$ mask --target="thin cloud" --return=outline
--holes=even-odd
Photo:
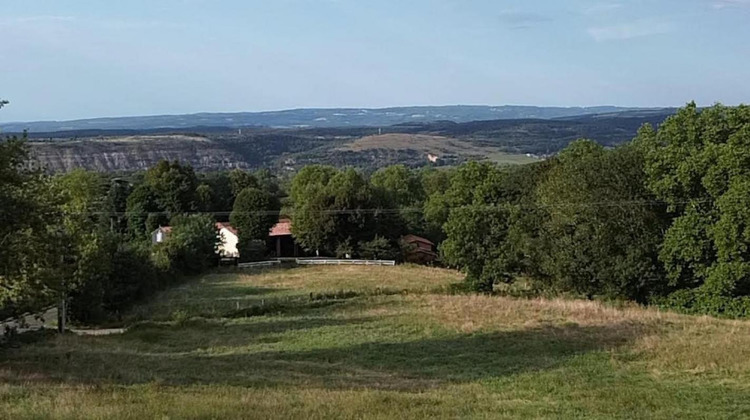
[[[74,21],[76,17],[70,16],[42,15],[38,16],[25,16],[5,18],[0,18],[0,24],[21,24],[44,23],[69,22]]]
[[[741,7],[750,7],[750,0],[713,0],[713,8],[718,9],[732,8]]]
[[[594,16],[606,14],[610,14],[616,11],[620,10],[625,6],[621,3],[603,3],[584,9],[583,13],[588,16]]]
[[[614,25],[593,27],[588,29],[588,33],[595,41],[600,42],[623,40],[652,36],[673,32],[676,28],[674,24],[670,22],[647,20],[638,20],[632,22]]]
[[[498,14],[498,19],[505,25],[513,29],[522,29],[529,28],[533,26],[552,21],[552,18],[548,16],[536,13],[515,11],[505,11]]]

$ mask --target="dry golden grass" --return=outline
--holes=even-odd
[[[539,159],[522,154],[513,154],[502,151],[500,148],[478,144],[448,137],[414,134],[391,133],[380,135],[364,137],[342,146],[337,150],[359,152],[375,150],[415,151],[424,155],[431,154],[439,156],[448,155],[456,155],[471,159],[481,160],[485,159],[501,164],[525,164],[539,161]]]
[[[694,317],[633,305],[617,308],[600,302],[557,299],[538,299],[522,300],[502,297],[478,296],[449,296],[431,295],[419,297],[416,302],[442,324],[464,333],[472,333],[502,329],[536,328],[560,325],[583,327],[608,327],[604,330],[608,335],[637,336],[628,351],[639,353],[644,364],[654,373],[673,372],[750,374],[750,322],[738,320],[722,320],[709,317]]]
[[[405,150],[415,150],[423,153],[448,154],[464,153],[472,151],[489,153],[498,149],[492,148],[481,148],[467,142],[447,137],[418,134],[408,134],[394,133],[371,136],[366,136],[343,146],[338,150],[355,151],[362,151],[378,149]]]
[[[517,299],[504,297],[475,295],[458,297],[452,296],[431,295],[422,298],[422,303],[429,312],[448,325],[470,332],[501,326],[505,328],[535,327],[553,324],[573,324],[581,326],[621,325],[625,324],[642,325],[655,325],[664,320],[679,319],[679,315],[659,311],[655,309],[646,309],[636,306],[617,308],[597,302],[590,301],[555,299]]]
[[[258,274],[247,274],[232,278],[232,282],[240,282],[265,287],[284,289],[324,291],[346,290],[357,291],[373,291],[377,289],[397,291],[426,292],[446,287],[463,280],[463,275],[454,271],[418,266],[403,265],[392,267],[366,266],[342,266],[338,267],[322,266],[313,266],[291,270],[275,271],[270,271]]]

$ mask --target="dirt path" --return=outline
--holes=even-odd
[[[25,316],[22,321],[14,320],[5,321],[0,323],[0,335],[8,328],[15,328],[18,333],[42,329],[57,329],[57,319],[58,313],[57,308],[51,308],[40,315],[37,314]],[[115,334],[121,334],[128,330],[125,328],[89,329],[69,328],[69,331],[77,335],[86,336],[99,336]],[[2,334],[0,338],[2,341]]]

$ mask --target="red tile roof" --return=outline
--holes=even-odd
[[[291,220],[287,219],[282,219],[270,229],[269,234],[270,237],[287,236],[293,235],[291,231],[292,224]]]
[[[230,225],[231,224],[218,222],[216,223],[216,227],[219,231],[220,230],[224,228],[228,230],[235,235],[238,235],[238,231]]]
[[[429,246],[434,246],[434,243],[429,240],[425,238],[410,234],[403,237],[403,241],[407,243],[421,243],[431,245]]]

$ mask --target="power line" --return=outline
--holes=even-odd
[[[699,199],[695,200],[673,201],[667,202],[656,200],[612,200],[596,202],[569,202],[547,203],[511,203],[496,205],[471,205],[449,206],[443,208],[448,210],[463,209],[469,209],[483,211],[494,211],[512,206],[522,209],[559,209],[605,207],[650,206],[664,207],[671,205],[709,204],[717,201],[712,199]],[[277,215],[292,216],[297,212],[293,210],[281,211],[259,210],[257,211],[182,211],[178,212],[162,211],[138,212],[113,212],[101,211],[71,212],[67,214],[75,214],[125,216],[133,214],[160,215],[170,215],[175,214],[228,216],[232,214],[261,215]],[[424,213],[425,209],[421,207],[411,207],[395,208],[360,208],[338,209],[308,210],[304,211],[305,214],[319,214],[342,215]]]

